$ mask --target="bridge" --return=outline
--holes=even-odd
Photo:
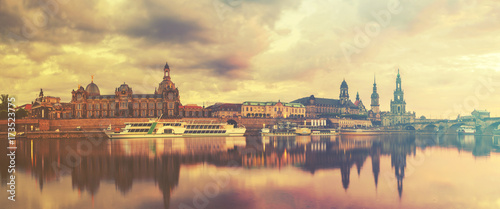
[[[494,118],[478,118],[463,120],[444,120],[430,119],[418,120],[412,123],[402,124],[396,125],[396,128],[407,130],[413,130],[429,132],[434,132],[436,131],[448,133],[455,133],[462,125],[471,126],[478,128],[477,132],[485,134],[492,134],[492,131],[498,128],[500,124],[500,117],[496,117]]]

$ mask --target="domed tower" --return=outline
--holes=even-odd
[[[179,90],[175,87],[175,85],[171,80],[170,73],[170,69],[168,63],[166,63],[164,69],[164,75],[163,80],[159,85],[158,90],[154,93],[162,95],[163,101],[163,117],[168,118],[172,118],[179,117],[179,106],[181,105],[180,100]]]
[[[377,92],[376,80],[374,76],[373,93],[371,95],[371,108],[374,114],[375,113],[379,113],[379,94]]]
[[[343,105],[347,104],[349,100],[348,87],[347,82],[346,84],[345,78],[341,84],[340,89],[340,94],[339,98],[342,105]]]
[[[90,96],[98,96],[100,95],[100,91],[98,87],[93,81],[93,74],[91,77],[92,79],[90,84],[88,84],[85,90],[87,91],[89,97]]]

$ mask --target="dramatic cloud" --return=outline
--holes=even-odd
[[[164,1],[158,0],[136,1],[69,1],[65,0],[29,1],[6,0],[0,2],[0,67],[2,71],[1,93],[16,95],[18,104],[30,103],[42,87],[47,95],[60,97],[64,101],[70,101],[70,90],[89,84],[91,74],[103,94],[113,94],[116,87],[125,82],[131,86],[135,93],[152,93],[162,78],[162,68],[167,60],[172,70],[172,78],[180,90],[183,103],[211,104],[215,102],[272,101],[289,101],[313,94],[318,97],[338,98],[340,82],[344,79],[348,82],[352,98],[358,91],[366,106],[370,103],[373,78],[376,74],[382,110],[388,110],[395,84],[395,78],[399,67],[403,80],[407,109],[429,117],[454,117],[470,113],[474,108],[491,110],[493,116],[500,116],[500,65],[498,61],[500,57],[500,2],[492,0],[384,0],[380,1],[360,0],[327,0],[315,1],[283,0],[240,0]]]

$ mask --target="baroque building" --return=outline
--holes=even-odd
[[[240,117],[241,115],[242,104],[234,103],[217,103],[215,104],[210,106],[206,109],[210,109],[211,112],[213,117],[223,118],[228,117]]]
[[[306,110],[303,104],[297,103],[286,103],[278,101],[279,102],[253,102],[245,101],[241,106],[241,115],[244,117],[272,118],[301,118],[306,116]]]
[[[170,75],[170,69],[168,63],[165,64],[163,80],[159,83],[159,87],[155,90],[153,94],[134,94],[132,89],[128,84],[124,83],[116,88],[113,95],[101,95],[99,88],[94,82],[92,77],[91,83],[85,88],[79,86],[77,90],[72,91],[72,97],[71,101],[73,118],[101,118],[124,117],[145,117],[149,118],[158,117],[163,115],[163,118],[177,118],[182,116],[180,109],[182,106],[180,102],[179,90],[172,81]],[[206,114],[200,114],[201,117]]]
[[[31,118],[46,119],[64,119],[72,117],[72,111],[71,104],[67,103],[61,103],[59,97],[48,96],[44,96],[43,90],[40,89],[39,97],[35,99],[32,103],[31,108],[29,114]]]
[[[340,87],[340,92],[339,99],[317,98],[313,95],[305,97],[292,101],[292,103],[300,103],[304,105],[306,109],[306,117],[311,118],[325,117],[329,117],[345,115],[366,115],[367,113],[366,109],[363,103],[359,97],[359,93],[357,94],[356,101],[352,102],[349,98],[348,87],[347,83],[344,79]]]
[[[401,77],[398,68],[398,72],[396,80],[396,88],[394,92],[394,97],[391,101],[391,107],[390,112],[387,112],[382,115],[382,126],[390,126],[400,124],[410,123],[414,122],[415,118],[415,112],[411,113],[406,111],[406,103],[404,99],[404,93],[402,89],[401,82]]]

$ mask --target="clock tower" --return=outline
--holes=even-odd
[[[180,101],[180,97],[178,88],[176,88],[174,83],[171,80],[170,73],[170,69],[168,63],[166,63],[164,69],[164,73],[163,80],[159,85],[158,90],[154,93],[161,95],[163,103],[163,118],[175,118],[179,117],[179,106],[181,105]]]

